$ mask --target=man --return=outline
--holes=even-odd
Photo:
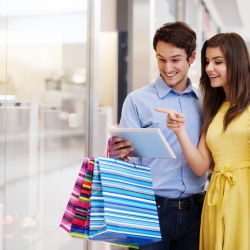
[[[173,109],[180,113],[184,114],[186,122],[185,125],[192,141],[196,145],[198,144],[202,119],[200,100],[192,85],[188,75],[188,69],[195,59],[196,53],[196,34],[188,25],[182,22],[166,23],[156,31],[153,41],[153,47],[156,52],[156,56],[159,72],[159,76],[154,82],[143,87],[127,95],[123,105],[122,114],[119,126],[126,128],[160,128],[160,129],[176,155],[177,159],[157,159],[143,158],[138,162],[142,165],[150,166],[158,211],[160,226],[163,241],[145,246],[139,248],[143,250],[166,250],[170,249],[179,250],[199,250],[199,232],[201,212],[205,193],[206,175],[200,177],[194,174],[186,161],[180,146],[174,133],[166,128],[166,115],[155,111],[155,108],[164,108]],[[114,138],[115,145],[111,146],[110,156],[115,156],[121,159],[125,158],[133,148],[129,141],[122,141],[122,138]]]

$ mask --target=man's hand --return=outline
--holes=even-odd
[[[134,148],[128,140],[124,141],[123,140],[121,137],[113,137],[109,139],[108,152],[109,157],[121,159],[124,159],[130,152],[134,150]]]

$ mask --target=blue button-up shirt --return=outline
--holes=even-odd
[[[179,143],[174,132],[170,130],[166,127],[166,114],[155,111],[155,108],[168,108],[184,114],[185,118],[185,126],[190,138],[194,145],[198,145],[200,134],[200,129],[202,121],[201,107],[201,103],[197,94],[192,87],[190,79],[188,79],[188,85],[185,91],[180,94],[166,84],[159,74],[156,81],[137,90],[129,94],[126,98],[123,105],[122,114],[119,126],[126,128],[159,128],[162,132],[171,147],[177,158],[175,159],[157,159],[145,158],[139,159],[140,165],[150,166],[151,170],[154,190],[156,195],[172,198],[186,197],[193,194],[205,191],[206,175],[200,177],[193,173],[183,154]]]

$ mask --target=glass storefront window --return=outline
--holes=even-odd
[[[59,223],[85,153],[85,140],[86,74],[87,16],[88,0],[74,0],[68,1],[60,0],[26,0],[22,1],[8,0],[1,3],[0,20],[1,43],[0,52],[0,64],[4,66],[0,71],[0,164],[0,215],[3,219],[1,230],[3,237],[0,242],[0,250],[41,249],[83,249],[83,241],[71,241],[59,227]]]

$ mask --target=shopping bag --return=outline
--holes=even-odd
[[[77,205],[82,187],[83,181],[85,177],[87,169],[87,168],[90,158],[85,158],[80,168],[76,181],[74,185],[73,190],[67,203],[65,211],[63,215],[59,226],[67,232],[69,233],[76,210]]]
[[[90,226],[89,237],[90,239],[95,235],[99,233],[104,227],[105,229],[104,209],[104,202],[102,188],[101,180],[100,171],[98,160],[98,158],[95,158],[94,168],[92,182],[92,190],[90,198],[90,204],[91,204],[89,212],[90,214]]]
[[[161,240],[158,216],[151,176],[149,167],[137,165],[136,164],[106,157],[95,158],[94,171],[92,182],[92,191],[90,199],[91,203],[90,212],[90,224],[89,239],[96,240],[118,244],[136,246],[141,246],[153,243]]]
[[[94,158],[90,158],[88,163],[87,166],[85,177],[84,177],[81,189],[78,200],[76,204],[76,207],[74,215],[69,233],[72,236],[78,237],[87,238],[89,237],[90,209],[90,197],[92,189],[92,181],[94,165]]]

